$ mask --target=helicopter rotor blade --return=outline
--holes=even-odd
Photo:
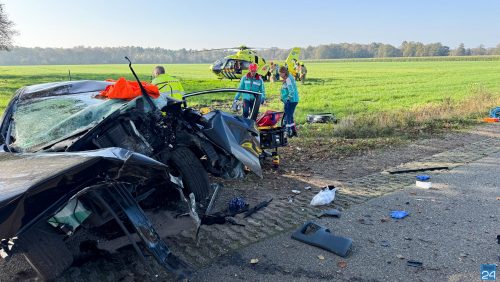
[[[223,51],[238,50],[263,50],[268,49],[270,48],[252,47],[248,47],[244,45],[236,47],[220,48],[207,49],[199,50],[193,50],[192,52],[196,53],[201,52],[219,51],[223,50]]]
[[[211,49],[207,49],[197,50],[192,50],[192,52],[196,53],[200,52],[204,52],[219,51],[228,51],[233,49],[235,48],[215,48]]]

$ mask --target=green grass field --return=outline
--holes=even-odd
[[[500,95],[500,60],[489,60],[474,61],[378,61],[348,60],[308,63],[308,79],[305,85],[299,85],[300,102],[295,115],[301,124],[308,113],[334,112],[338,117],[373,115],[381,113],[407,111],[423,106],[438,105],[444,101],[458,103],[465,101],[479,92],[486,92],[494,96],[496,101],[485,101],[484,113],[486,114],[489,106],[494,106]],[[124,65],[83,65],[61,66],[0,66],[0,113],[4,110],[10,98],[18,88],[27,85],[48,82],[68,80],[69,69],[73,80],[84,79],[116,79],[122,76],[132,79],[128,66]],[[185,65],[167,65],[167,72],[181,79],[187,92],[206,89],[225,87],[237,87],[239,81],[219,80],[209,71],[209,66],[205,64]],[[281,109],[282,105],[279,99],[280,83],[265,83],[268,100],[266,108]],[[135,69],[142,80],[150,80],[150,75],[153,65],[136,65]],[[214,94],[212,100],[233,100],[230,95],[216,97]]]

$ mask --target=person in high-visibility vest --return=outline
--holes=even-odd
[[[152,84],[156,85],[161,93],[164,93],[173,98],[181,100],[185,92],[183,87],[179,80],[166,74],[164,66],[156,66],[154,69],[152,74],[153,76]]]

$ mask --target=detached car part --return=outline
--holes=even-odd
[[[315,246],[326,250],[334,253],[342,257],[346,257],[350,253],[352,245],[352,239],[333,235],[330,230],[311,221],[308,221],[298,230],[292,234],[292,238],[301,242]]]
[[[334,114],[330,113],[321,113],[319,114],[308,114],[306,117],[306,121],[309,123],[335,123],[337,120]]]

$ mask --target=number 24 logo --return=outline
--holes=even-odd
[[[486,270],[481,272],[481,279],[484,280],[496,280],[496,271],[494,270],[490,271],[486,271]]]

